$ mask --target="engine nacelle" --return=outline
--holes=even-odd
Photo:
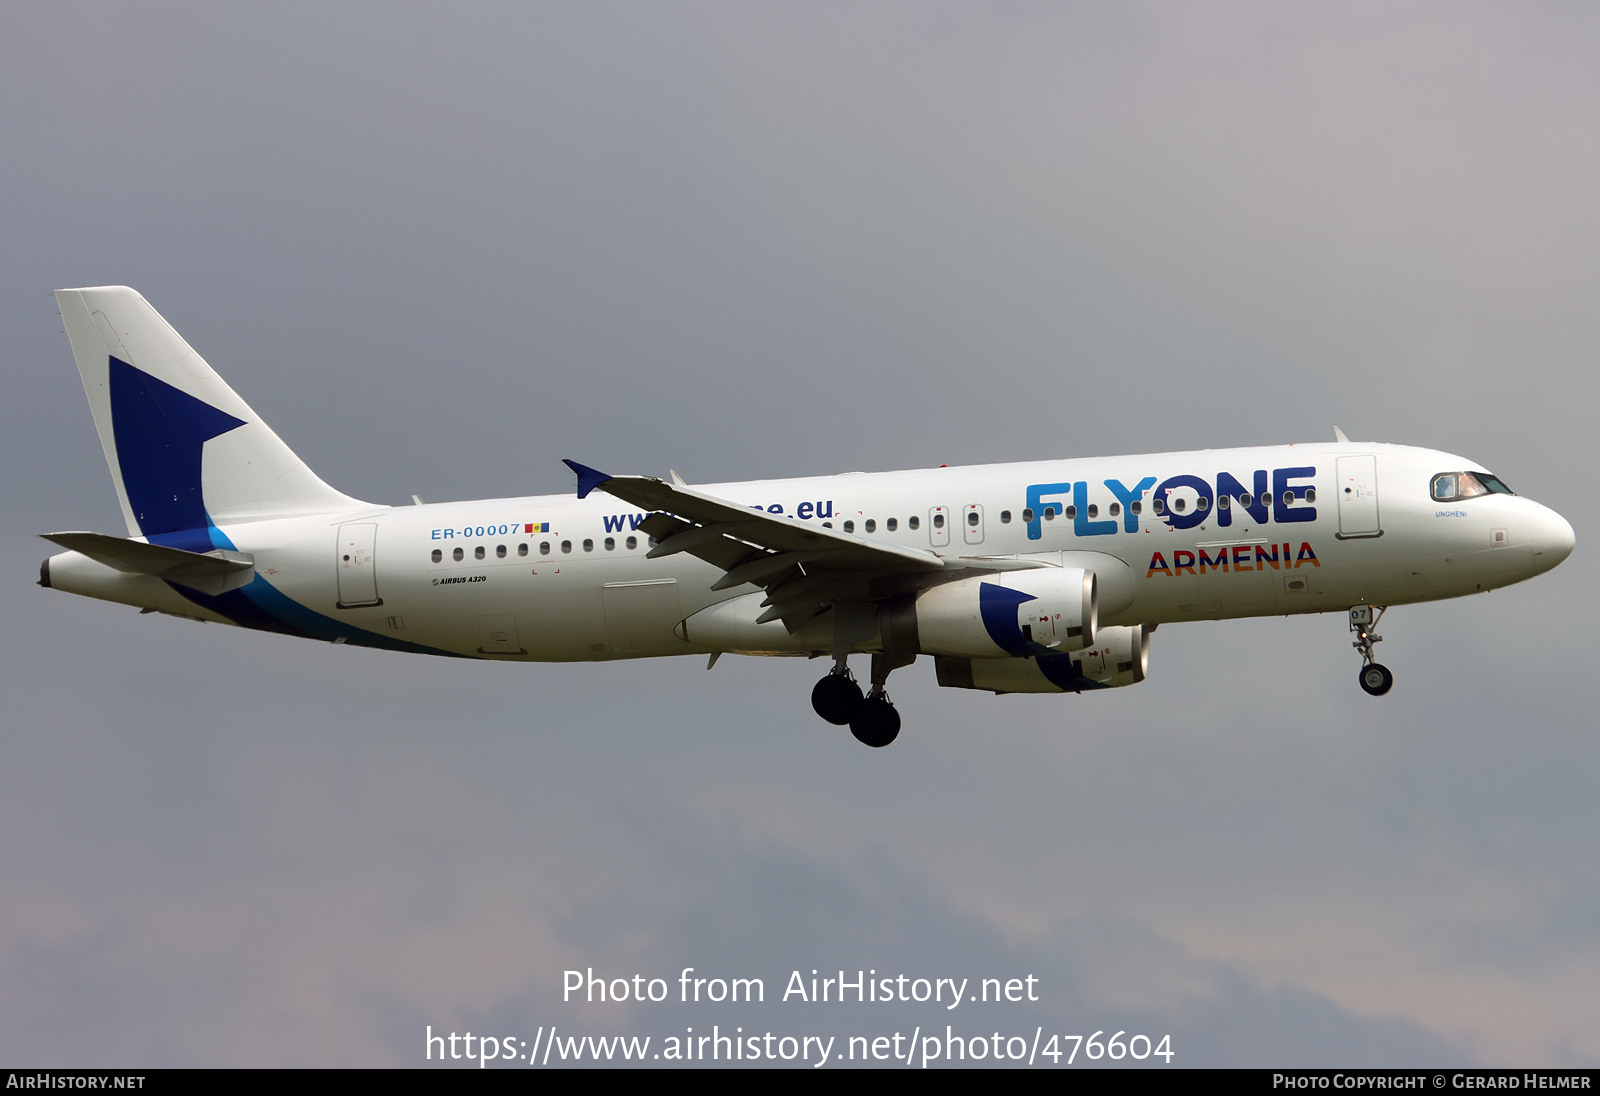
[[[1029,658],[964,658],[943,656],[934,658],[939,686],[985,690],[997,693],[1079,691],[1083,689],[1118,687],[1143,681],[1147,675],[1149,632],[1143,625],[1101,629],[1092,648],[1066,653],[1053,652]]]
[[[1080,650],[1095,642],[1098,608],[1095,572],[1079,568],[1040,568],[971,578],[935,586],[918,594],[913,607],[916,631],[915,649],[925,653],[983,659]]]

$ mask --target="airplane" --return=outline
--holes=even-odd
[[[493,660],[559,662],[702,654],[712,666],[723,653],[829,657],[833,667],[812,689],[813,710],[873,748],[893,742],[902,722],[884,687],[891,671],[931,655],[939,686],[1003,693],[1060,693],[1127,686],[1146,679],[1151,634],[1162,623],[1344,611],[1362,663],[1357,681],[1369,695],[1387,694],[1394,676],[1374,658],[1375,628],[1386,607],[1473,594],[1524,580],[1556,567],[1575,547],[1572,526],[1553,510],[1516,494],[1478,463],[1431,449],[1350,441],[1336,426],[1334,442],[870,473],[690,486],[680,476],[609,475],[571,459],[577,494],[390,506],[353,499],[322,481],[137,292],[124,286],[58,290],[58,302],[129,534],[45,533],[62,551],[42,563],[39,585],[180,617],[388,650]],[[871,656],[865,693],[848,666],[854,654]]]

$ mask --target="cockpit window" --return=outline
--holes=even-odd
[[[1466,499],[1495,493],[1514,494],[1503,482],[1491,474],[1480,472],[1461,471],[1436,474],[1431,481],[1431,495],[1434,500],[1444,502]]]

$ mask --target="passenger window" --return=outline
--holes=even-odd
[[[896,518],[890,517],[892,518],[887,519],[886,524],[887,531],[893,532],[897,530],[898,523]]]
[[[480,545],[474,549],[474,555],[476,559],[481,560],[485,558],[486,554],[484,546]]]
[[[1056,515],[1056,512],[1053,506],[1051,507],[1046,507],[1043,513],[1044,520],[1049,521],[1053,521]]]
[[[507,550],[505,545],[498,545],[496,548],[496,554],[497,558],[505,558],[507,554]]]
[[[1153,512],[1158,515],[1163,514],[1165,507],[1164,501],[1160,498],[1153,499],[1152,506]]]
[[[1172,504],[1172,508],[1175,513],[1180,513],[1184,512],[1186,505],[1185,500],[1181,497],[1173,500]]]
[[[613,551],[615,548],[615,539],[611,537],[606,537],[604,543],[605,551]]]
[[[1009,524],[1012,520],[1012,513],[1008,510],[1003,510],[1000,515],[1001,524]]]
[[[1131,505],[1132,514],[1138,515],[1142,513],[1142,501],[1134,501]]]
[[[852,520],[848,520],[843,523],[843,531],[847,533],[854,533],[854,523]]]
[[[1077,513],[1077,509],[1075,505],[1069,505],[1065,508],[1063,516],[1069,519],[1076,519]]]
[[[864,525],[865,532],[872,533],[876,531],[876,523],[875,519],[867,519]]]
[[[1025,508],[1022,514],[1023,522],[1030,523],[1035,519],[1034,511],[1030,508]]]
[[[541,541],[539,548],[539,552],[541,556],[546,556],[550,554],[551,548],[550,542],[546,541]]]
[[[1220,510],[1226,510],[1230,509],[1230,496],[1222,495],[1217,498],[1217,505]]]
[[[517,553],[519,557],[526,557],[529,553],[529,547],[527,543],[523,542],[518,545]]]
[[[561,550],[563,554],[569,554],[572,550],[572,542],[569,540],[563,540],[561,543]]]
[[[1197,499],[1196,504],[1196,511],[1203,512],[1209,509],[1209,500],[1202,496]]]
[[[980,519],[979,514],[975,511],[970,511],[967,515],[967,524],[971,527],[976,527],[979,523]]]
[[[1316,500],[1316,492],[1314,488],[1308,488],[1305,493],[1305,501],[1309,503],[1314,503]]]
[[[637,547],[637,538],[633,536],[629,536],[625,541],[625,545],[628,550],[635,550]]]
[[[1098,508],[1097,504],[1089,504],[1087,511],[1088,518],[1093,519],[1098,518]]]
[[[908,518],[908,528],[914,531],[920,528],[920,518],[914,515]]]
[[[941,513],[933,515],[933,525],[936,530],[942,530],[945,526],[945,516]]]
[[[456,547],[453,551],[452,557],[454,561],[459,562],[463,560],[464,556],[464,550],[460,547]]]
[[[1286,506],[1290,506],[1294,500],[1294,495],[1292,491],[1284,491],[1282,498],[1283,504]]]
[[[442,560],[442,550],[438,549],[434,549],[431,554],[431,559],[433,563],[440,563]]]
[[[586,538],[583,542],[583,550],[586,552],[592,552],[594,547],[594,543],[592,539]]]

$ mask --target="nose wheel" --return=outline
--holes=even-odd
[[[1386,694],[1393,686],[1393,675],[1389,669],[1375,661],[1373,650],[1376,644],[1383,639],[1373,631],[1387,608],[1367,605],[1360,605],[1349,608],[1349,628],[1357,637],[1351,645],[1362,654],[1363,662],[1358,678],[1361,688],[1370,695],[1379,696]]]
[[[1359,678],[1360,685],[1369,695],[1380,696],[1388,692],[1393,685],[1393,674],[1384,666],[1377,663],[1370,663],[1362,668]]]

